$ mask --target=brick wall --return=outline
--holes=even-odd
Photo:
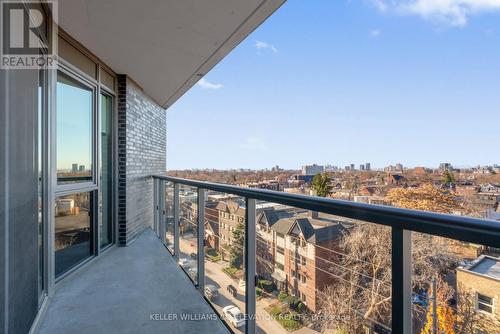
[[[459,268],[457,271],[457,287],[460,289],[464,289],[473,293],[474,295],[473,299],[476,299],[476,292],[493,298],[493,314],[488,314],[480,311],[476,311],[477,318],[474,327],[481,330],[486,333],[500,333],[500,281],[496,279],[487,277],[482,275],[478,275]],[[457,301],[460,305],[462,302],[459,297]]]
[[[118,156],[119,160],[118,181],[118,241],[120,245],[126,245],[145,229],[153,225],[153,181],[149,176],[153,174],[163,174],[166,169],[166,117],[165,110],[145,95],[135,83],[124,75],[119,75],[118,80]]]

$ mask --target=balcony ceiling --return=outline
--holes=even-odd
[[[59,25],[68,33],[86,47],[117,73],[129,75],[148,95],[165,108],[171,105],[281,5],[285,0],[165,0],[65,0],[59,2]]]

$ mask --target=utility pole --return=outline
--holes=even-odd
[[[437,304],[436,287],[436,280],[434,277],[432,280],[432,302],[433,326],[433,334],[438,334],[438,329],[436,305]]]

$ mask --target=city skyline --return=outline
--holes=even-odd
[[[436,167],[442,162],[450,162],[456,166],[492,165],[498,163],[495,131],[489,131],[489,124],[500,123],[499,73],[500,65],[500,24],[498,6],[484,6],[476,10],[465,9],[461,18],[451,15],[440,17],[434,12],[426,16],[414,9],[403,13],[392,5],[397,2],[375,1],[340,1],[313,6],[297,1],[289,1],[243,42],[183,97],[167,111],[167,133],[169,145],[167,169],[210,168],[267,168],[276,164],[286,168],[296,168],[309,163],[357,164],[370,161],[375,169],[399,162],[406,166]],[[182,154],[187,151],[198,152],[192,155]]]

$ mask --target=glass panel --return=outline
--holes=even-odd
[[[165,216],[166,222],[165,243],[169,251],[173,253],[174,251],[174,209],[173,205],[174,195],[174,186],[172,182],[165,181],[165,208],[166,212]]]
[[[57,93],[57,174],[58,184],[85,182],[91,181],[92,177],[93,109],[93,90],[87,87],[63,73],[58,72]]]
[[[258,277],[257,288],[256,319],[258,330],[267,333],[284,333],[290,331],[311,329],[321,333],[362,333],[370,331],[380,333],[390,332],[391,324],[391,232],[390,228],[351,219],[268,202],[258,202],[256,224],[256,269]]]
[[[197,256],[198,252],[197,235],[198,231],[197,214],[197,189],[194,187],[184,186],[180,186],[180,190],[179,197],[180,201],[179,224],[179,246],[180,250],[179,259],[179,263],[194,283],[197,283]]]
[[[112,98],[109,96],[101,94],[100,123],[101,121],[101,168],[100,201],[99,205],[100,209],[100,219],[99,223],[100,239],[100,243],[101,247],[110,244],[112,241],[112,210],[112,195],[113,163],[113,142],[112,133],[113,129],[112,104]]]
[[[92,192],[84,192],[60,197],[56,199],[55,208],[55,237],[54,241],[55,253],[55,275],[58,276],[91,255],[91,246],[92,198]]]
[[[100,72],[100,78],[101,84],[105,85],[107,87],[112,90],[114,90],[114,77],[103,69],[101,69]]]
[[[58,50],[59,56],[78,68],[96,80],[97,67],[95,63],[75,47],[59,35],[58,42]]]
[[[245,277],[244,250],[246,211],[245,198],[233,195],[208,191],[205,207],[205,296],[217,311],[235,332],[245,332],[244,324],[246,283]]]
[[[412,278],[413,292],[412,301],[413,333],[431,333],[434,326],[434,319],[437,320],[438,333],[500,333],[500,326],[495,308],[500,290],[500,261],[495,250],[485,246],[422,233],[412,232],[412,260],[413,269]]]

